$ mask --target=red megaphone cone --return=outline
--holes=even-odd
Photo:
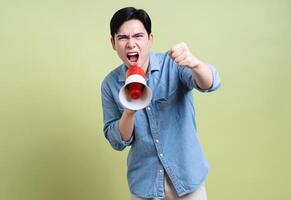
[[[133,82],[129,84],[128,85],[129,93],[132,99],[139,99],[141,96],[143,91],[144,85],[138,82]],[[143,69],[141,67],[135,66],[130,66],[127,72],[127,77],[131,76],[132,75],[139,75],[143,77],[145,77],[145,73]]]

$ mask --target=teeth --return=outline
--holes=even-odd
[[[134,56],[138,54],[135,52],[131,53],[126,54],[129,56]]]

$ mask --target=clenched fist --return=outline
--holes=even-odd
[[[182,42],[173,46],[169,51],[169,56],[179,65],[187,67],[192,68],[192,69],[203,63],[195,57],[193,56],[188,47],[185,43]]]

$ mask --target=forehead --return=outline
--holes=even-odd
[[[117,32],[117,34],[120,34],[129,35],[142,32],[142,33],[146,33],[146,30],[144,26],[141,21],[137,20],[133,19],[135,20],[129,20],[123,23],[120,27]]]

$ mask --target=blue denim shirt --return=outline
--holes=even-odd
[[[128,169],[127,177],[129,186],[131,193],[137,196],[147,198],[160,198],[164,196],[164,184],[165,172],[168,175],[178,195],[181,196],[195,191],[206,179],[208,172],[208,163],[204,156],[198,141],[195,120],[195,111],[193,101],[192,89],[195,88],[203,92],[208,92],[216,90],[220,85],[220,79],[218,74],[214,67],[210,65],[213,77],[213,83],[210,89],[202,90],[196,85],[194,76],[189,68],[178,66],[166,53],[150,53],[150,64],[147,76],[147,84],[151,88],[153,95],[150,105],[142,110],[138,110],[135,114],[135,121],[133,137],[128,141],[123,141],[118,128],[118,124],[124,109],[123,105],[120,103],[118,95],[120,88],[125,84],[126,65],[121,65],[108,74],[102,83],[102,100],[104,123],[104,132],[105,136],[113,148],[117,150],[122,150],[127,146],[131,146],[129,152],[127,161]]]

